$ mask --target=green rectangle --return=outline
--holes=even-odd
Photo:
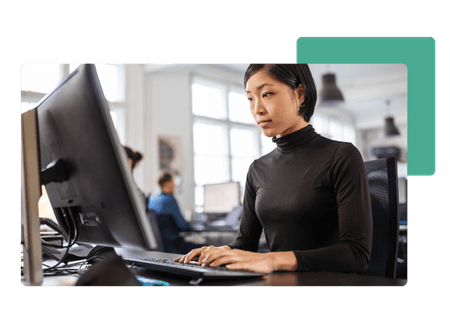
[[[407,105],[408,126],[407,149],[408,175],[433,175],[435,171],[435,42],[433,38],[391,38],[329,37],[302,37],[297,40],[297,63],[372,63],[405,64],[408,70],[407,87]]]

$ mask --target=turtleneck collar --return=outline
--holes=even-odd
[[[309,142],[317,136],[319,136],[319,134],[315,132],[314,128],[309,124],[309,125],[299,130],[281,137],[280,138],[272,137],[272,141],[277,144],[278,150],[282,152],[288,152],[293,151],[303,146]]]

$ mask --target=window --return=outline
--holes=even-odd
[[[57,84],[61,78],[61,66],[57,64],[26,64],[22,66],[21,88],[23,91],[27,91],[41,93],[45,94],[51,91]]]
[[[242,89],[235,88],[231,87],[228,94],[229,112],[229,117],[231,121],[249,124],[254,124],[254,120],[249,109],[249,104],[246,95],[242,91]]]
[[[218,119],[227,119],[226,98],[226,87],[222,85],[209,81],[197,78],[195,78],[192,87],[192,107],[194,115],[203,116]]]
[[[316,109],[315,113],[311,119],[311,123],[316,131],[318,133],[322,135],[331,139],[341,141],[350,142],[356,145],[356,138],[355,129],[353,125],[349,119],[345,118],[337,118],[333,116],[322,113]]]
[[[248,168],[253,160],[274,149],[273,144],[270,139],[264,136],[256,125],[250,112],[247,99],[243,89],[230,84],[220,83],[206,79],[194,77],[192,83],[192,111],[194,116],[193,133],[194,156],[195,203],[197,212],[203,211],[203,185],[207,184],[234,181],[240,183],[242,200]]]

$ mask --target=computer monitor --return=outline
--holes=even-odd
[[[46,190],[57,220],[63,232],[77,241],[110,247],[118,247],[145,250],[153,250],[157,248],[154,232],[146,215],[146,207],[139,197],[126,157],[125,152],[119,141],[94,65],[87,64],[80,66],[69,75],[51,92],[36,107],[40,167],[41,171],[41,184],[45,184]]]
[[[229,183],[211,184],[204,185],[204,213],[228,213],[232,211],[235,207],[240,205],[240,189],[239,182],[227,182]]]

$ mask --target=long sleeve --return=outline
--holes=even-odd
[[[184,218],[181,213],[177,201],[173,196],[161,193],[150,197],[148,203],[147,208],[155,210],[156,214],[166,214],[172,216],[176,225],[180,231],[184,231],[188,230],[190,226],[188,222]]]
[[[352,144],[342,144],[335,152],[330,170],[330,174],[333,181],[337,206],[339,229],[339,239],[338,243],[321,248],[304,251],[294,251],[298,262],[298,270],[321,270],[351,272],[364,272],[368,268],[372,243],[372,220],[371,205],[366,173],[363,161],[358,150]]]
[[[182,231],[186,231],[189,229],[190,225],[184,218],[180,211],[177,201],[173,198],[171,198],[165,202],[164,207],[163,209],[165,214],[166,213],[172,215],[178,228]]]
[[[253,162],[248,171],[241,224],[237,238],[229,247],[253,251],[257,250],[259,238],[263,229],[267,244],[271,252],[293,251],[296,257],[299,271],[324,270],[346,272],[363,272],[368,268],[372,243],[372,223],[371,204],[365,168],[362,158],[358,150],[350,143],[335,141],[322,137],[310,125],[298,131],[273,140],[277,145],[276,149]]]
[[[252,174],[252,164],[249,171],[248,171],[244,196],[243,208],[241,218],[241,222],[237,237],[235,241],[228,245],[233,248],[256,252],[258,249],[259,241],[262,231],[262,226],[257,217],[255,210],[255,202],[256,194],[253,185],[251,176]]]

